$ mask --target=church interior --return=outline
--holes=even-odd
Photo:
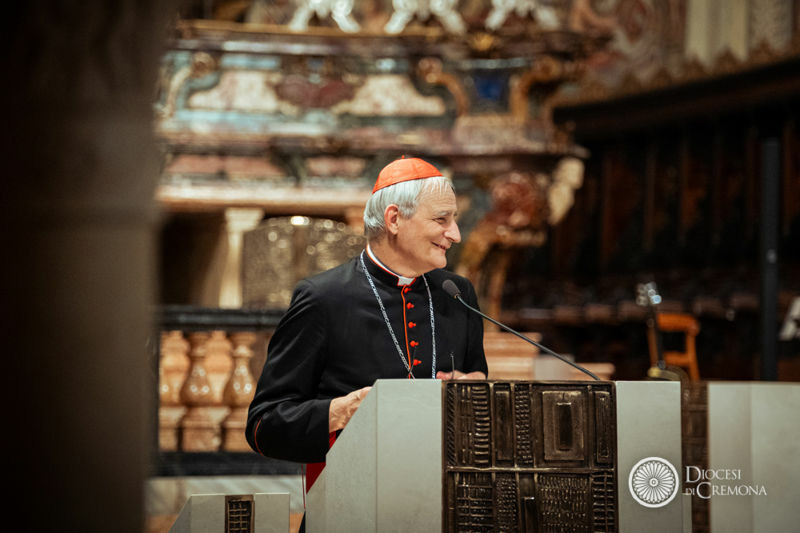
[[[645,380],[662,360],[682,384],[684,410],[703,409],[706,382],[800,382],[800,0],[184,0],[175,2],[90,0],[76,7],[49,0],[8,8],[6,47],[3,210],[4,338],[8,346],[13,506],[24,511],[33,531],[54,531],[59,523],[83,523],[86,531],[168,532],[189,494],[290,492],[291,532],[298,528],[304,504],[300,465],[255,455],[243,438],[245,418],[269,340],[299,280],[344,262],[364,248],[362,211],[378,170],[399,156],[422,157],[443,170],[456,187],[462,242],[448,251],[448,268],[473,281],[482,311],[608,380]],[[485,344],[490,380],[583,380],[586,376],[486,321]],[[692,514],[692,531],[708,531],[708,513]],[[35,500],[46,496],[57,501],[46,514]]]

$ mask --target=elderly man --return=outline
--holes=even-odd
[[[368,245],[360,255],[337,267],[300,282],[295,289],[291,303],[269,343],[268,356],[249,410],[246,436],[253,449],[266,456],[308,464],[307,490],[321,470],[325,455],[337,432],[345,427],[373,383],[380,378],[483,379],[487,374],[481,319],[453,300],[442,288],[443,281],[451,279],[469,304],[477,306],[475,291],[468,280],[444,270],[447,250],[460,240],[456,199],[452,184],[432,165],[418,158],[403,158],[388,164],[380,173],[363,214]]]

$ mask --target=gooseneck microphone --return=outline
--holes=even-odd
[[[505,325],[492,318],[466,303],[461,297],[459,289],[452,280],[448,279],[443,282],[442,287],[448,294],[457,300],[468,309],[474,312],[498,326],[511,333],[551,355],[581,371],[596,380],[601,380],[595,374],[555,352]]]

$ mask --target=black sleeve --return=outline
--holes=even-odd
[[[289,308],[277,327],[270,341],[267,358],[249,409],[246,430],[247,441],[256,452],[274,458],[299,462],[319,462],[324,460],[328,447],[328,423],[330,399],[318,399],[318,387],[325,364],[327,338],[326,331],[326,316],[310,282],[302,281],[296,287]]]
[[[484,351],[483,338],[483,319],[477,314],[473,312],[467,312],[467,328],[468,336],[466,360],[462,371],[466,373],[478,371],[483,372],[488,378],[488,368]],[[465,300],[472,307],[479,309],[477,297],[475,290],[471,283],[467,282],[467,288]]]

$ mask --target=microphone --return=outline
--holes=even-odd
[[[555,357],[597,380],[600,381],[600,378],[588,370],[558,354],[551,350],[492,318],[466,303],[461,297],[459,289],[452,280],[448,279],[443,282],[442,287],[448,294],[457,300],[468,309],[474,312],[498,326],[537,347],[543,351]]]

